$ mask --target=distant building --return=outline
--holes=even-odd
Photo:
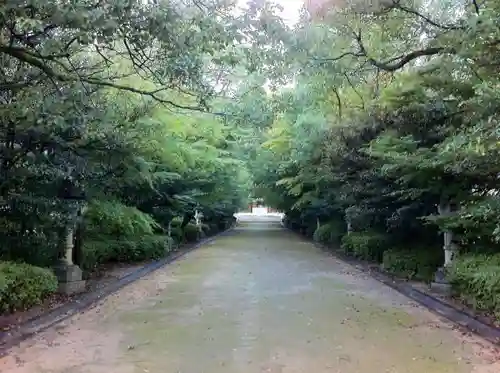
[[[255,198],[251,200],[253,201],[249,204],[249,212],[253,213],[257,209],[261,209],[264,207],[264,203],[263,199],[259,198]]]
[[[272,214],[279,213],[279,211],[278,210],[271,207],[265,205],[263,199],[256,198],[250,203],[248,207],[248,211],[251,213],[259,215],[263,214],[267,214],[271,213]]]

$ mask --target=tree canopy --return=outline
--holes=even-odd
[[[251,57],[264,50],[257,42],[263,37],[265,25],[281,25],[280,19],[272,19],[273,8],[266,4],[252,4],[243,12],[227,1],[78,1],[6,1],[0,7],[1,108],[2,124],[0,131],[0,192],[3,247],[1,255],[4,259],[23,259],[35,264],[49,265],[62,255],[60,245],[66,234],[77,226],[83,243],[135,235],[141,240],[140,234],[171,235],[177,218],[183,231],[197,213],[203,213],[207,230],[218,231],[232,221],[232,215],[249,199],[251,182],[242,157],[244,128],[238,129],[237,122],[245,119],[242,111],[227,120],[218,113],[230,110],[234,89],[238,90],[237,75],[252,65]]]
[[[326,1],[315,3],[296,26],[285,58],[294,80],[293,87],[276,92],[267,99],[274,108],[274,120],[265,133],[252,169],[258,195],[285,212],[288,226],[321,241],[342,245],[345,251],[361,258],[382,261],[385,268],[409,271],[412,276],[421,275],[430,280],[434,270],[444,263],[448,272],[457,273],[456,255],[477,252],[495,253],[499,251],[497,149],[500,26],[497,22],[500,8],[496,1],[419,1],[389,0],[375,3]],[[487,277],[475,281],[495,281],[489,269]],[[477,296],[469,286],[467,296]]]
[[[271,1],[250,1],[241,8],[241,2],[192,0],[47,0],[4,1],[0,7],[0,91],[2,122],[0,130],[0,182],[2,258],[47,266],[61,255],[60,241],[76,226],[82,250],[75,260],[88,266],[108,260],[158,256],[158,239],[186,240],[194,221],[203,213],[206,233],[228,227],[234,214],[253,196],[284,212],[288,226],[321,241],[338,244],[358,257],[381,261],[390,269],[397,257],[400,269],[427,278],[439,265],[455,271],[462,262],[453,260],[457,254],[498,252],[500,237],[497,181],[500,152],[497,129],[500,98],[500,4],[495,0],[472,1],[458,0],[306,1],[297,23],[291,26],[280,17],[279,6]],[[151,252],[125,243],[151,236]],[[103,253],[102,242],[118,242],[116,251]],[[419,266],[406,263],[415,256]]]

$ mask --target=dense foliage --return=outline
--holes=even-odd
[[[5,0],[0,7],[0,92],[2,125],[0,129],[0,259],[51,267],[63,255],[62,243],[75,231],[74,261],[88,271],[110,261],[137,261],[162,257],[178,244],[219,232],[233,223],[233,213],[246,204],[251,195],[286,213],[285,224],[297,231],[363,259],[379,262],[391,273],[430,281],[435,270],[444,264],[457,293],[480,308],[499,312],[498,261],[492,259],[500,250],[500,207],[497,186],[500,170],[499,123],[500,97],[500,2],[492,0],[476,1],[455,0],[309,1],[293,29],[285,24],[270,1],[250,1],[242,12],[232,1],[172,0],[116,1]],[[20,306],[37,303],[36,297]]]
[[[238,10],[228,1],[154,0],[139,1],[119,0],[107,1],[7,0],[0,5],[0,241],[0,260],[24,262],[50,268],[63,256],[65,241],[73,235],[75,247],[73,261],[88,272],[109,261],[137,261],[162,257],[179,244],[221,231],[233,224],[233,213],[246,204],[250,191],[250,178],[245,166],[241,138],[247,135],[235,125],[243,113],[232,102],[239,85],[237,71],[259,73],[254,61],[261,49],[257,41],[265,35],[264,25],[283,26],[270,4],[249,4],[244,12]],[[12,309],[30,306],[53,288],[49,285],[32,296],[21,286],[8,285],[18,281],[18,267],[6,265],[10,270],[2,274],[2,307]],[[4,290],[24,293],[26,300],[6,300]],[[231,110],[232,121],[220,114]],[[40,282],[44,281],[45,272],[40,270]],[[203,215],[201,225],[194,220]]]
[[[21,264],[5,262],[0,262],[0,312],[6,312],[13,311],[40,304],[46,296],[54,292],[57,288],[57,278],[49,269],[41,268],[26,264]]]
[[[500,311],[497,304],[490,300],[500,298],[496,279],[500,269],[497,262],[481,259],[473,266],[456,259],[456,255],[500,252],[498,181],[500,158],[498,137],[500,92],[500,3],[496,1],[418,1],[390,0],[379,3],[323,1],[315,4],[313,16],[305,14],[294,30],[295,39],[289,46],[288,61],[295,83],[292,88],[284,89],[268,98],[275,109],[273,123],[268,129],[253,165],[257,195],[286,213],[285,222],[291,228],[364,259],[380,262],[386,270],[405,277],[431,280],[436,269],[445,263],[457,291],[473,301],[482,309]]]

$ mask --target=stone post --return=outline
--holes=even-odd
[[[172,233],[172,223],[170,220],[168,226],[167,231],[168,237],[171,237]]]
[[[74,234],[74,230],[69,228],[66,232],[66,233],[63,250],[64,248],[64,255],[62,259],[63,264],[70,266],[74,265],[73,260],[73,250]]]
[[[443,242],[444,258],[444,262],[443,266],[436,271],[434,282],[430,285],[432,289],[441,293],[448,294],[450,293],[451,287],[449,283],[446,278],[446,269],[451,266],[458,250],[458,246],[453,243],[453,232],[449,230],[445,230],[443,233]],[[441,202],[438,207],[438,211],[439,215],[444,216],[452,214],[451,204],[448,202]]]
[[[196,209],[195,212],[194,219],[195,217],[195,223],[200,233],[203,233],[202,224],[202,222],[203,214]]]
[[[62,249],[64,254],[59,265],[54,268],[54,272],[58,279],[59,283],[58,292],[69,295],[82,292],[85,290],[86,283],[83,279],[83,273],[79,266],[73,263],[74,235],[74,229],[66,229],[65,234],[65,238],[63,242],[64,246]]]
[[[445,268],[449,267],[453,262],[454,258],[456,255],[458,248],[453,242],[453,232],[449,230],[445,230],[443,233],[443,248],[445,256],[444,267]],[[452,211],[451,210],[451,205],[448,203],[444,204],[439,204],[438,209],[439,214],[444,216],[446,215],[450,215]]]

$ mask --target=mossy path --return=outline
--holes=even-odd
[[[0,362],[0,371],[7,373],[253,373],[261,372],[294,373],[424,373],[487,373],[500,372],[494,349],[478,339],[466,337],[449,325],[406,298],[346,264],[330,257],[282,229],[276,221],[257,217],[243,220],[237,229],[172,264],[125,288],[96,307],[22,344]]]

